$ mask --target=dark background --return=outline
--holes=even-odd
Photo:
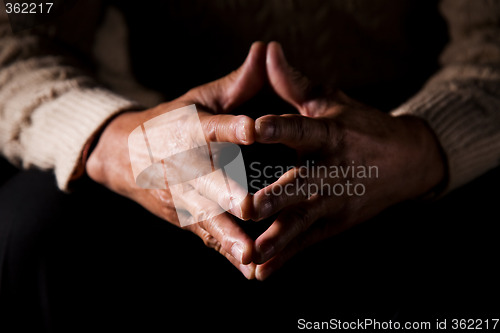
[[[381,320],[431,320],[446,318],[498,318],[499,281],[498,258],[499,248],[498,201],[495,186],[500,180],[500,169],[496,169],[435,203],[405,203],[391,209],[376,218],[304,251],[264,282],[248,281],[218,253],[206,247],[197,237],[152,216],[136,204],[89,182],[85,190],[68,196],[56,190],[53,176],[36,171],[18,172],[3,185],[0,192],[0,208],[5,216],[18,216],[8,225],[2,220],[0,236],[5,236],[4,228],[10,228],[0,292],[2,325],[12,324],[13,331],[51,327],[56,331],[72,332],[98,328],[109,329],[133,328],[164,331],[180,325],[187,328],[211,328],[224,331],[280,327],[287,331],[295,329],[299,318],[314,320],[373,318]]]
[[[0,283],[0,331],[42,331],[47,328],[63,332],[130,329],[145,331],[168,331],[175,327],[239,331],[268,327],[289,331],[296,329],[298,319],[315,320],[373,318],[384,320],[434,320],[444,318],[498,318],[499,278],[498,262],[499,244],[498,185],[500,181],[500,168],[494,170],[436,202],[409,202],[393,207],[376,218],[304,251],[264,282],[248,281],[220,255],[204,246],[197,237],[153,216],[136,204],[86,180],[70,195],[59,192],[52,173],[34,170],[19,171],[0,159],[0,256],[2,271]],[[192,2],[152,2],[114,1],[125,14],[131,29],[130,49],[136,78],[147,87],[163,92],[167,101],[195,86],[225,75],[240,64],[255,36],[251,33],[266,32],[248,24],[242,34],[231,34],[226,25],[232,22],[220,20]],[[438,67],[438,55],[447,41],[447,31],[433,1],[409,1],[408,16],[399,27],[407,33],[408,43],[400,48],[401,61],[395,65],[396,76],[376,82],[358,82],[339,75],[333,83],[355,98],[386,111],[396,107],[413,94]],[[293,153],[279,146],[259,147],[244,148],[245,161],[257,160],[276,165],[289,165],[294,159]],[[289,108],[265,91],[254,100],[236,111],[257,117],[262,114],[291,112]],[[284,43],[285,52],[290,53],[290,62],[320,84],[333,84],[305,66],[293,45]],[[243,227],[255,237],[269,224],[270,220],[259,223],[245,222]],[[319,51],[312,47],[305,51],[306,61],[315,62]],[[169,43],[158,47],[158,36],[148,33],[159,30],[170,32],[161,38]],[[369,67],[370,62],[362,63],[340,62],[341,67]],[[174,13],[186,11],[192,16],[163,17],[164,12]],[[192,29],[193,21],[204,29]],[[261,40],[273,40],[271,35]],[[158,68],[157,63],[169,64]]]

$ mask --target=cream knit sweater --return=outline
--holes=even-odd
[[[136,107],[133,99],[152,104],[157,100],[154,92],[144,90],[132,81],[126,61],[110,61],[114,78],[107,81],[113,90],[106,89],[63,54],[53,50],[40,35],[27,31],[15,34],[11,33],[7,17],[2,9],[0,16],[0,151],[9,161],[24,168],[35,167],[54,170],[60,189],[67,189],[85,145],[88,141],[108,119],[120,111]],[[451,41],[441,56],[442,67],[415,96],[393,111],[394,115],[411,114],[425,119],[435,132],[448,159],[449,173],[448,191],[458,187],[500,164],[500,1],[446,0],[441,3],[441,11],[449,26]],[[65,38],[65,42],[72,43],[73,50],[89,54],[96,26],[91,23],[99,11],[87,9],[76,17],[66,19],[69,30],[77,30],[78,35]],[[114,13],[110,19],[116,24],[107,24],[108,29],[116,30],[119,23],[124,24]],[[54,34],[48,28],[46,34]],[[361,4],[352,0],[347,3]],[[118,33],[119,38],[126,38]]]

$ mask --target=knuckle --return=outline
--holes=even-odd
[[[216,237],[218,229],[218,226],[215,219],[213,217],[209,217],[204,220],[200,222],[202,223],[204,229],[208,232],[215,237]]]
[[[203,209],[198,209],[194,215],[195,216],[193,216],[195,220],[200,222],[208,219],[208,215],[206,211]]]
[[[205,136],[206,140],[210,142],[218,141],[218,134],[219,128],[218,117],[216,116],[208,116],[203,123],[203,129]]]
[[[221,229],[218,223],[217,218],[211,217],[203,222],[204,227],[211,236],[213,238],[214,246],[211,247],[215,248],[218,252],[225,251],[230,251],[231,247],[233,244]],[[217,248],[214,247],[217,246]]]
[[[306,133],[306,130],[304,126],[304,122],[305,120],[303,116],[299,115],[292,114],[284,117],[286,121],[282,123],[282,127],[283,135],[287,135],[291,138],[293,138],[293,141],[300,142],[307,138],[310,133]]]
[[[203,195],[203,194],[207,192],[209,184],[207,178],[208,177],[197,177],[191,181],[192,183],[193,188],[201,194]]]
[[[295,179],[297,190],[296,192],[299,198],[307,199],[309,196],[308,191],[312,189],[310,185],[311,181],[308,174],[309,172],[307,168],[305,167],[301,167],[296,174],[296,179]]]
[[[213,242],[211,247],[216,251],[220,253],[223,253],[223,250],[221,244],[216,239],[212,237],[213,238]]]
[[[216,239],[211,235],[207,232],[205,232],[201,237],[204,243],[207,247],[212,248],[218,250],[218,247],[220,247],[220,245]]]
[[[172,207],[162,206],[160,209],[160,217],[164,219],[166,221],[171,222],[169,223],[179,224],[179,219],[176,212]]]
[[[330,144],[331,142],[331,134],[330,132],[331,130],[329,122],[320,119],[316,121],[318,121],[320,126],[319,126],[322,130],[318,132],[319,136],[318,140],[322,146],[326,146]]]
[[[255,127],[255,121],[251,118],[247,116],[243,115],[240,115],[235,117],[235,128],[236,132],[241,132],[240,137],[244,137],[246,141],[251,141],[253,140],[253,136],[252,134]],[[236,138],[238,138],[239,137],[237,133],[235,133]]]
[[[270,191],[272,192],[267,194],[266,203],[269,205],[274,209],[280,207],[282,200],[283,194],[276,194],[272,193],[275,191]]]
[[[218,210],[214,207],[202,207],[198,209],[197,210],[194,217],[198,222],[200,222],[205,221],[210,223],[210,222],[214,216],[218,215]]]
[[[303,142],[307,138],[305,129],[303,125],[304,119],[297,117],[295,117],[293,122],[293,126],[292,128],[293,132],[297,134],[297,139],[299,142]]]
[[[312,217],[311,213],[309,209],[303,206],[298,206],[293,209],[289,215],[289,217],[293,222],[294,227],[297,229],[297,233],[299,233],[305,231],[310,225],[312,221]]]
[[[195,98],[193,97],[197,96],[199,88],[200,87],[196,87],[188,90],[182,97],[188,101],[190,102],[194,101]]]
[[[302,109],[304,113],[310,116],[321,114],[325,112],[327,105],[327,103],[325,103],[324,99],[320,98],[314,98],[308,100],[301,105]]]
[[[219,242],[220,246],[219,252],[223,253],[221,252],[223,251],[229,253],[231,252],[232,247],[234,243],[228,240],[227,237],[223,237],[222,241]]]
[[[231,198],[226,188],[221,185],[221,179],[216,179],[215,176],[208,180],[207,179],[206,188],[208,197],[213,198],[213,204],[224,208],[224,209],[229,207],[229,203]],[[215,206],[210,209],[215,210]],[[210,192],[209,194],[208,189]]]
[[[301,168],[300,168],[298,173],[296,177],[296,181],[298,186],[307,186],[309,182],[309,178],[307,174],[304,172],[308,172],[307,167],[303,167]]]

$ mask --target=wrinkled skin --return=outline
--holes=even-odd
[[[137,186],[133,177],[128,147],[128,137],[131,132],[146,121],[170,111],[195,103],[205,136],[206,142],[229,142],[242,145],[248,145],[254,143],[254,120],[248,117],[213,113],[227,113],[256,94],[265,82],[265,44],[256,41],[252,46],[245,62],[239,69],[218,80],[193,89],[177,99],[141,112],[125,112],[116,117],[106,126],[86,164],[86,171],[90,178],[116,192],[137,202],[154,214],[174,224],[180,225],[170,191],[163,189],[146,190]],[[202,194],[185,198],[182,203],[184,209],[192,214],[196,218],[204,221],[184,227],[202,238],[206,245],[219,251],[249,279],[254,278],[255,266],[251,261],[253,248],[253,241],[235,222],[229,213],[212,216],[209,212],[214,203],[228,203],[233,199],[227,191],[222,190],[221,179],[213,178],[203,182],[195,181],[190,183],[195,189],[191,194],[198,192]],[[250,198],[238,198],[238,204],[231,209],[231,213],[243,219],[248,219],[253,209]],[[185,122],[179,129],[179,133],[171,133],[171,137],[184,140],[196,131],[192,122]],[[176,142],[172,142],[172,148],[176,148]],[[205,220],[204,216],[211,216]]]
[[[430,191],[445,178],[445,165],[438,142],[424,121],[414,117],[395,117],[366,106],[351,99],[338,90],[320,97],[311,96],[310,82],[288,66],[279,43],[271,43],[267,49],[267,71],[269,82],[278,95],[297,109],[301,115],[267,115],[256,120],[256,141],[263,143],[282,143],[296,150],[300,156],[315,163],[305,164],[309,169],[320,166],[376,166],[378,171],[370,177],[353,177],[350,173],[346,178],[330,177],[324,172],[308,173],[303,169],[296,168],[287,172],[274,183],[256,193],[253,199],[256,212],[255,219],[263,219],[279,211],[277,219],[255,242],[254,262],[258,265],[256,269],[256,279],[264,279],[281,266],[290,258],[304,247],[336,234],[379,213],[386,208],[398,202],[420,196]],[[344,183],[344,193],[327,191],[337,183]],[[362,184],[365,189],[363,195],[355,195],[352,187],[357,184]],[[299,190],[303,186],[311,186],[314,191],[305,194]],[[351,182],[351,195],[347,195],[346,181]],[[314,190],[323,186],[324,192]]]
[[[228,212],[185,227],[203,239],[206,245],[220,252],[249,279],[265,279],[294,255],[306,247],[374,216],[393,204],[426,194],[445,179],[445,162],[433,133],[423,120],[413,117],[394,117],[356,102],[339,91],[317,96],[312,96],[309,82],[288,65],[279,44],[273,42],[266,46],[258,42],[253,44],[245,63],[236,71],[221,79],[193,89],[177,99],[142,112],[125,112],[115,118],[106,126],[86,165],[87,173],[92,179],[116,192],[137,202],[156,215],[174,224],[179,223],[169,190],[146,190],[137,186],[132,175],[127,143],[128,135],[138,126],[152,118],[187,105],[196,104],[206,141],[211,142],[229,142],[247,146],[255,142],[284,144],[296,150],[303,161],[314,161],[314,166],[376,166],[378,177],[342,179],[301,173],[300,165],[251,197],[237,198],[238,204],[232,206],[230,213],[240,218],[259,220],[278,212],[278,217],[270,227],[254,241],[236,224]],[[267,115],[254,121],[246,116],[235,116],[228,113],[255,95],[267,81],[276,94],[296,108],[300,115]],[[203,219],[214,205],[227,205],[235,199],[221,186],[221,180],[215,177],[208,181],[190,183],[194,190],[182,203],[184,209],[195,219]],[[365,190],[363,195],[334,195],[330,192],[303,193],[297,189],[304,185],[333,186],[348,181],[353,185],[362,184]],[[179,126],[179,133],[191,133],[193,129],[189,122]],[[279,187],[287,187],[287,193],[276,194]]]

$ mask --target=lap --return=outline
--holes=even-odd
[[[498,212],[493,210],[495,198],[483,191],[491,182],[500,179],[498,170],[437,203],[425,206],[406,204],[388,211],[376,219],[305,251],[264,283],[246,280],[221,256],[206,247],[193,235],[156,218],[134,203],[92,183],[84,184],[80,190],[68,196],[56,189],[54,177],[49,173],[32,170],[20,172],[3,184],[0,190],[0,261],[2,269],[0,292],[4,300],[16,301],[18,312],[31,311],[43,326],[52,325],[63,330],[73,322],[87,322],[91,327],[97,318],[106,320],[110,327],[149,324],[156,327],[167,327],[178,321],[188,325],[205,324],[202,319],[226,324],[233,322],[254,318],[257,322],[281,319],[293,328],[299,316],[341,313],[360,305],[376,305],[389,313],[398,310],[405,300],[424,299],[435,305],[438,299],[444,307],[456,301],[473,301],[478,289],[497,288],[491,297],[498,296],[497,276],[492,269],[498,248],[496,244]]]

